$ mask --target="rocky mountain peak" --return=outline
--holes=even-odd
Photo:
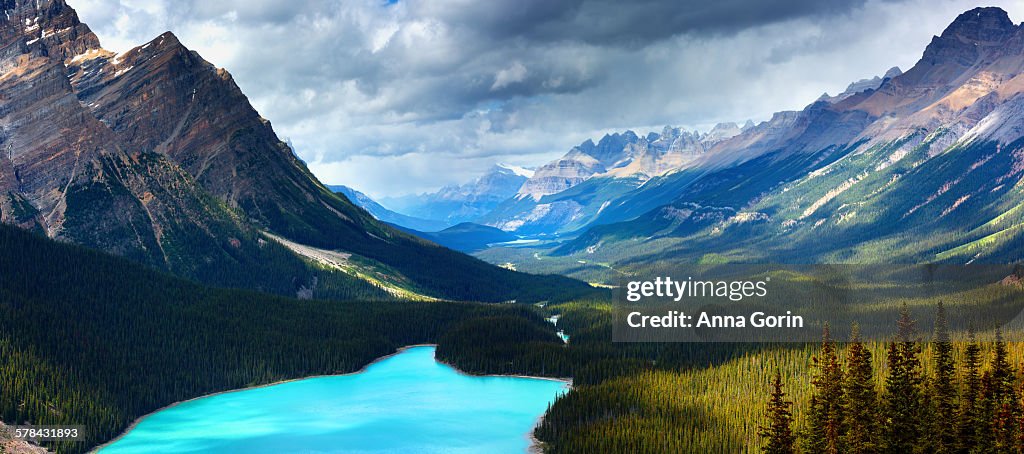
[[[741,133],[746,126],[742,128],[734,122],[728,122],[724,123],[718,123],[708,132],[701,136],[700,140],[705,143],[705,146],[709,146],[724,140],[735,136]],[[752,127],[752,122],[748,121]]]
[[[510,174],[520,176],[525,178],[529,178],[533,176],[535,169],[503,163],[500,163],[495,165],[489,173],[498,173],[506,175]]]
[[[883,79],[891,79],[900,75],[903,73],[901,69],[897,66],[895,66],[886,71],[887,72],[883,75]]]
[[[61,60],[100,48],[99,40],[89,27],[80,21],[76,12],[63,0],[6,0],[2,2],[3,14],[0,18],[0,39],[7,43],[14,39],[22,39],[27,46],[37,49],[40,54]]]
[[[955,38],[964,41],[984,43],[1001,42],[1014,33],[1018,27],[1010,19],[1006,11],[997,7],[980,7],[962,13],[943,31],[941,38]]]
[[[956,79],[959,74],[956,70],[944,70],[936,71],[932,67],[943,67],[948,68],[952,65],[966,68],[974,65],[983,60],[992,59],[996,55],[1001,54],[1004,46],[1016,33],[1019,28],[1009,18],[1004,10],[994,7],[972,9],[959,15],[939,36],[935,36],[925,50],[921,60],[912,70],[905,74],[916,73],[905,82],[923,83],[927,85],[949,83]]]

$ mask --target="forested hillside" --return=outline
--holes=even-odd
[[[979,334],[976,342],[965,332],[944,332],[905,317],[891,320],[891,340],[855,342],[831,338],[816,344],[663,343],[659,344],[611,343],[611,308],[603,303],[568,303],[547,309],[560,315],[556,325],[572,336],[566,346],[521,322],[509,320],[497,325],[467,320],[456,325],[438,348],[438,357],[452,362],[465,370],[574,377],[574,389],[554,403],[535,433],[549,453],[763,452],[773,437],[760,429],[773,425],[772,414],[768,413],[774,375],[779,374],[790,417],[780,423],[789,429],[789,445],[767,452],[829,452],[821,446],[839,445],[839,452],[988,452],[1015,452],[1020,442],[1020,365],[1024,359],[1024,347],[1017,332],[1003,334],[1005,342],[992,329]]]
[[[518,305],[480,305],[464,303],[343,302],[301,301],[246,291],[208,288],[139,266],[131,262],[76,246],[60,244],[12,227],[0,226],[0,351],[0,420],[8,424],[78,424],[87,427],[85,441],[51,445],[60,452],[82,452],[117,435],[138,417],[169,404],[209,393],[313,375],[352,372],[403,345],[434,342],[455,322],[480,316],[522,320],[538,329],[550,329],[529,307]]]

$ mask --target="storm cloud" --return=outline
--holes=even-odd
[[[68,0],[109,49],[121,51],[143,44],[168,29],[213,64],[228,69],[259,111],[327,184],[347,184],[377,197],[424,191],[471,178],[497,161],[532,167],[558,156],[580,141],[614,130],[660,130],[664,124],[705,129],[719,121],[765,120],[773,111],[802,108],[824,92],[837,93],[853,80],[878,75],[896,64],[907,70],[917,59],[930,39],[963,11],[979,5],[965,0],[802,0],[782,1],[726,0],[713,2],[657,0],[622,2],[607,0],[448,0],[350,1],[302,0]],[[1017,2],[1002,5],[1016,22],[1024,18],[1024,7]]]

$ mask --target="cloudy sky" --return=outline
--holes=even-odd
[[[559,156],[579,142],[615,130],[659,131],[666,124],[704,130],[721,121],[765,120],[773,111],[800,109],[826,91],[835,95],[853,80],[878,75],[895,64],[906,70],[918,59],[927,43],[961,12],[980,5],[968,0],[643,0],[623,3],[612,0],[149,0],[68,0],[109,50],[124,51],[169,30],[215,65],[227,68],[261,114],[272,121],[279,136],[289,139],[320,179],[329,184],[348,184],[377,198],[431,190],[446,184],[469,180],[497,161],[535,167]],[[1024,1],[1002,0],[986,3],[1004,7],[1016,23],[1024,20]]]

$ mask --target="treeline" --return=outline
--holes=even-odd
[[[567,303],[549,307],[548,311],[560,314],[556,329],[563,329],[571,335],[571,341],[567,344],[555,335],[554,330],[537,312],[525,306],[516,310],[522,313],[514,317],[507,316],[490,320],[474,319],[456,324],[442,336],[437,352],[438,358],[468,372],[486,374],[514,374],[556,377],[572,377],[575,385],[592,385],[614,378],[656,368],[674,370],[718,364],[731,359],[744,352],[756,351],[766,347],[762,345],[730,343],[701,344],[693,343],[613,343],[610,305],[606,302],[592,301]]]
[[[302,301],[247,291],[209,288],[146,268],[132,262],[71,245],[62,244],[10,227],[0,226],[0,420],[8,424],[72,424],[85,426],[84,441],[45,444],[58,452],[81,453],[120,434],[134,419],[172,403],[210,393],[312,375],[352,372],[403,345],[437,342],[453,325],[473,326],[471,319],[499,320],[510,326],[534,324],[523,328],[533,333],[545,323],[520,305],[486,305],[463,303],[353,302]]]
[[[897,324],[897,337],[886,345],[884,383],[880,391],[875,384],[880,372],[873,369],[871,351],[856,333],[846,347],[845,362],[841,360],[839,348],[826,327],[819,352],[813,359],[812,389],[806,405],[806,419],[800,427],[794,427],[793,402],[786,399],[781,373],[772,378],[769,402],[759,431],[764,451],[770,453],[894,453],[917,452],[942,453],[1018,453],[1024,451],[1024,415],[1021,402],[1022,380],[1010,359],[1007,344],[997,329],[989,358],[983,358],[981,347],[972,333],[958,356],[949,332],[945,311],[940,302],[935,319],[934,334],[927,356],[908,311],[904,309]],[[925,370],[924,363],[930,361],[930,371]]]
[[[562,376],[572,376],[574,388],[553,404],[534,433],[548,453],[608,452],[613,453],[716,452],[734,452],[742,450],[745,439],[731,428],[717,411],[721,410],[742,423],[750,418],[725,391],[743,395],[755,393],[755,388],[744,386],[748,379],[744,372],[724,376],[702,373],[730,364],[738,358],[784,355],[792,348],[802,351],[803,345],[787,346],[733,343],[612,343],[612,306],[602,302],[576,302],[550,307],[551,311],[560,315],[556,326],[570,334],[570,342],[563,347],[563,354],[555,359],[560,362],[545,364],[549,372],[556,363],[563,369]],[[515,372],[537,374],[539,370]],[[528,358],[538,353],[522,352]],[[516,364],[529,364],[523,358]]]
[[[762,418],[769,395],[767,386],[779,371],[781,398],[791,441],[781,452],[944,452],[925,438],[942,433],[947,447],[952,433],[958,446],[975,446],[975,452],[999,452],[1005,444],[999,440],[1021,440],[1019,400],[1022,385],[1012,365],[1024,362],[1024,346],[1016,342],[975,342],[951,342],[941,329],[930,343],[920,342],[912,331],[906,311],[898,342],[851,342],[842,348],[832,339],[827,343],[833,354],[814,344],[611,344],[610,311],[605,303],[571,303],[550,308],[561,315],[557,326],[572,335],[561,355],[552,355],[549,349],[523,352],[503,365],[535,368],[514,373],[541,373],[528,359],[542,351],[551,359],[543,367],[574,378],[574,388],[553,404],[534,433],[548,453],[606,452],[639,453],[682,452],[761,452],[766,440],[759,433],[763,427],[771,427],[771,420]],[[964,409],[970,409],[975,426],[934,427],[945,421],[961,421]],[[907,413],[906,421],[917,421],[918,431],[893,422],[886,412]],[[887,449],[883,437],[901,440],[898,448]],[[892,395],[899,404],[889,408],[883,397]],[[832,416],[841,411],[847,415],[839,425]],[[867,439],[867,449],[857,451],[858,439]],[[834,404],[834,396],[841,394],[843,404]],[[484,339],[475,348],[491,348]],[[997,437],[992,432],[996,426],[1005,432]],[[1013,377],[1013,384],[1007,387],[1005,377]],[[819,441],[831,435],[833,443]]]

